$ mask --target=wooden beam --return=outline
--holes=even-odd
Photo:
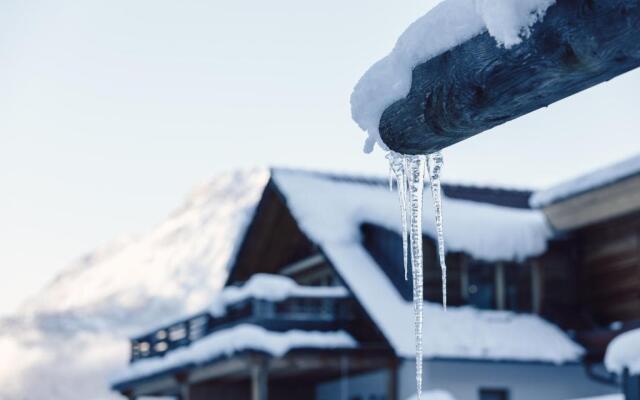
[[[280,273],[284,275],[291,276],[315,266],[320,264],[326,262],[325,256],[321,254],[317,254],[312,256],[308,257],[283,267]]]
[[[412,85],[409,95],[386,109],[381,118],[380,131],[382,139],[392,150],[407,154],[428,154],[546,106],[640,66],[640,4],[639,0],[557,0],[556,4],[549,8],[543,20],[533,26],[530,37],[508,49],[498,46],[493,38],[485,32],[414,68]]]
[[[233,376],[244,376],[246,380],[247,370],[249,369],[250,361],[248,361],[248,357],[235,357],[230,359],[221,361],[205,366],[194,369],[191,373],[189,378],[191,383],[198,383]]]
[[[167,395],[170,393],[174,393],[175,389],[179,384],[173,376],[167,376],[161,377],[149,381],[136,384],[125,390],[123,394],[129,398],[134,399],[146,396],[158,396]]]

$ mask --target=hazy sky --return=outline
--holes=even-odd
[[[387,167],[380,151],[368,156],[361,152],[364,135],[350,119],[349,96],[352,88],[366,68],[389,51],[402,31],[434,3],[429,1],[329,0],[318,2],[294,0],[248,1],[73,0],[41,1],[2,0],[0,8],[0,314],[10,312],[73,259],[120,234],[146,231],[178,205],[191,187],[222,170],[272,165],[386,174]],[[542,187],[639,152],[637,94],[640,88],[640,71],[636,71],[484,134],[445,151],[445,176],[449,181],[501,184],[522,187]]]

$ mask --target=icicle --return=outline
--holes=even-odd
[[[438,252],[442,273],[443,295],[443,305],[446,310],[446,271],[442,213],[440,174],[443,166],[443,159],[440,152],[435,153],[428,156],[420,155],[401,155],[390,151],[387,156],[392,174],[396,179],[401,208],[403,251],[405,274],[407,280],[408,251],[410,247],[413,284],[414,324],[416,347],[416,370],[417,400],[421,399],[423,379],[423,307],[424,303],[423,282],[422,214],[425,177],[425,170],[428,170],[432,195],[434,203],[438,245]]]
[[[405,156],[407,169],[406,172],[408,183],[408,195],[410,206],[410,234],[413,283],[414,323],[416,342],[416,368],[417,400],[421,400],[422,386],[423,346],[423,278],[422,215],[423,197],[426,157],[421,155],[412,155],[410,156]]]
[[[433,199],[437,237],[438,251],[439,258],[442,274],[442,300],[445,311],[447,307],[447,271],[443,229],[442,206],[441,185],[440,178],[443,166],[443,157],[440,151],[428,156],[427,166],[429,173],[430,186]]]
[[[406,190],[407,186],[407,182],[405,157],[400,154],[393,152],[389,152],[386,157],[389,161],[390,169],[396,179],[396,184],[398,191],[401,212],[402,228],[403,258],[404,271],[405,281],[408,280],[408,235],[407,196]]]

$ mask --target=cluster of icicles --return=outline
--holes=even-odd
[[[443,155],[439,152],[428,155],[404,155],[389,151],[387,158],[390,164],[390,190],[393,190],[393,179],[395,178],[400,201],[405,281],[408,279],[408,265],[409,248],[411,252],[411,264],[413,283],[414,324],[416,343],[416,368],[417,400],[421,400],[422,388],[423,346],[423,258],[422,235],[422,212],[425,177],[428,174],[434,207],[439,260],[442,272],[442,283],[443,305],[446,311],[447,303],[445,253],[442,214],[442,202],[440,177],[443,165]]]

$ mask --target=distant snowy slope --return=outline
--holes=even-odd
[[[226,278],[226,268],[240,235],[248,222],[268,178],[267,170],[255,170],[220,175],[193,192],[184,205],[149,233],[136,237],[122,238],[82,258],[59,276],[46,288],[26,303],[16,315],[0,320],[0,400],[88,400],[116,399],[121,398],[107,389],[108,381],[114,371],[121,368],[128,360],[128,337],[198,310],[206,308]]]

